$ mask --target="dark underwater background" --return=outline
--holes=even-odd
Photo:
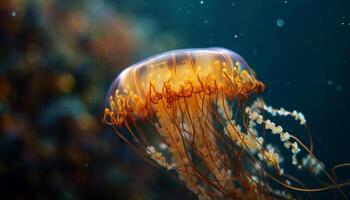
[[[118,73],[128,66],[149,56],[169,50],[183,48],[224,47],[240,53],[256,72],[258,78],[266,84],[267,89],[263,97],[269,105],[303,112],[313,135],[316,155],[323,161],[328,169],[337,164],[350,162],[350,83],[350,0],[221,0],[134,0],[90,0],[86,1],[52,0],[0,0],[0,199],[60,199],[64,200],[83,199],[195,199],[196,197],[163,170],[152,167],[139,158],[116,135],[110,127],[104,127],[101,121],[108,88]],[[346,181],[350,179],[350,168],[338,170],[339,182]],[[297,135],[307,141],[305,134],[298,124],[286,121],[288,127],[297,130]],[[331,199],[334,190],[316,194],[314,199]],[[305,177],[307,183],[314,184],[303,173],[290,167],[295,176]],[[350,187],[345,187],[344,191],[349,195]]]

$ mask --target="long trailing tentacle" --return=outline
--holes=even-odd
[[[319,161],[310,148],[305,145],[300,139],[293,135],[288,133],[287,138],[285,137],[286,135],[281,127],[276,125],[269,120],[263,120],[263,117],[256,112],[247,107],[246,113],[249,113],[251,119],[256,120],[260,124],[265,124],[265,127],[271,129],[273,134],[279,134],[281,137],[281,139],[287,147],[292,147],[292,151],[295,156],[300,150],[296,144],[296,143],[300,145],[308,154],[308,159],[312,159],[312,162],[316,163],[316,165],[328,178],[333,184],[328,186],[317,188],[309,189],[304,189],[298,188],[298,190],[303,191],[321,191],[333,188],[337,189],[343,197],[344,199],[348,199],[347,198],[344,192],[341,188],[341,186],[348,186],[350,183],[337,183],[336,179],[331,176],[325,169],[322,163]],[[278,115],[286,116],[290,115],[294,116],[296,120],[300,120],[300,121],[303,126],[306,121],[303,115],[295,111],[292,113],[283,109],[276,110],[271,107],[267,107],[265,106],[264,110],[268,110],[268,112],[273,114],[275,113],[279,113]],[[290,139],[292,139],[296,142],[293,143],[289,142]],[[296,161],[295,164],[300,167],[302,166],[298,165]],[[339,166],[348,166],[346,164]],[[256,104],[255,107],[256,109]]]

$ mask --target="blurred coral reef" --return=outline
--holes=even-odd
[[[101,121],[102,113],[109,84],[122,69],[147,54],[174,48],[181,42],[175,39],[174,33],[163,31],[156,35],[157,23],[151,18],[135,16],[120,12],[106,1],[93,0],[89,1],[59,1],[31,0],[25,1],[0,1],[0,152],[0,177],[1,199],[162,199],[170,193],[177,193],[176,199],[190,196],[184,188],[170,185],[178,184],[167,177],[161,176],[151,167],[135,156],[125,144],[116,137],[112,130],[103,127]]]

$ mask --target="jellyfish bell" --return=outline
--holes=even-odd
[[[112,85],[108,95],[108,102],[114,104],[118,98],[123,100],[124,106],[118,110],[114,110],[114,114],[125,117],[124,115],[136,117],[147,116],[151,110],[152,104],[156,104],[161,99],[166,99],[168,106],[174,99],[189,96],[196,93],[203,92],[210,93],[219,90],[224,90],[227,95],[239,97],[247,97],[250,93],[263,91],[264,85],[255,79],[251,69],[241,56],[229,50],[221,48],[209,48],[207,49],[189,49],[169,51],[152,57],[131,66],[124,70],[116,79]]]
[[[291,156],[290,163],[298,168],[307,168],[313,170],[316,175],[320,171],[324,171],[335,188],[342,192],[335,180],[325,171],[323,166],[314,156],[311,148],[306,145],[296,137],[264,116],[265,112],[275,116],[290,116],[303,125],[307,122],[302,113],[295,111],[291,112],[284,109],[276,109],[266,105],[260,96],[265,88],[264,84],[257,79],[254,72],[243,58],[233,51],[221,48],[205,48],[203,49],[188,49],[169,51],[144,60],[125,69],[116,79],[111,86],[107,96],[107,103],[104,114],[104,122],[114,127],[118,135],[134,149],[140,155],[148,158],[158,165],[174,173],[201,199],[290,199],[294,196],[293,191],[314,191],[303,186],[298,179],[285,175],[281,164],[282,156],[276,147],[270,144],[261,132],[270,132],[271,136],[279,138],[282,147],[289,151]],[[300,156],[302,148],[305,156]],[[324,190],[319,188],[313,190],[318,191]]]

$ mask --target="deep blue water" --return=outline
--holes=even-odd
[[[4,199],[186,199],[195,198],[185,187],[175,181],[163,171],[149,166],[134,154],[115,134],[111,128],[102,125],[101,120],[108,88],[117,74],[130,65],[150,56],[169,50],[187,48],[223,47],[239,53],[256,72],[257,78],[264,82],[267,89],[262,96],[268,105],[304,112],[314,139],[315,154],[323,161],[328,169],[337,164],[350,162],[350,134],[348,125],[350,121],[350,0],[344,0],[149,0],[139,0],[41,1],[29,0],[25,1],[10,1],[0,4],[0,193]],[[286,120],[287,127],[296,131],[299,136],[307,141],[306,134],[297,124]],[[339,180],[346,181],[350,179],[350,168],[338,171]],[[314,199],[329,199],[333,191],[320,194]],[[345,191],[350,195],[348,186]]]

